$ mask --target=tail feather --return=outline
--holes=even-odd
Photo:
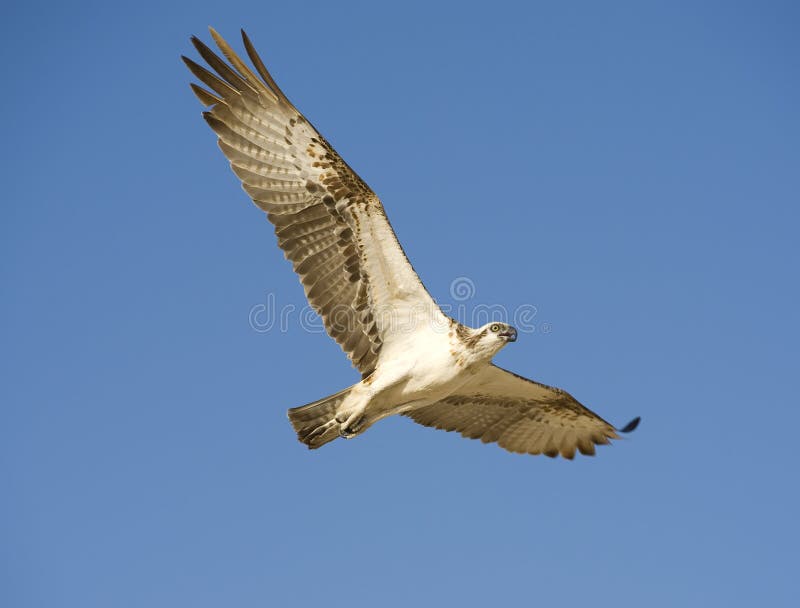
[[[338,406],[342,403],[352,388],[348,388],[340,392],[309,404],[288,410],[288,416],[300,441],[305,444],[311,449],[315,449],[334,440],[339,437],[339,425],[335,419]]]

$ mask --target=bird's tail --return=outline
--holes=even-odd
[[[309,404],[288,410],[288,416],[300,441],[305,444],[311,449],[316,449],[340,436],[339,424],[335,419],[338,407],[347,396],[352,388],[352,386],[340,392]]]

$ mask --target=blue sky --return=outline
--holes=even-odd
[[[0,422],[0,603],[5,606],[129,607],[456,605],[785,606],[793,605],[800,504],[796,475],[798,336],[798,203],[800,155],[800,12],[793,2],[548,2],[471,4],[200,2],[187,3],[33,3],[4,6],[3,181]],[[276,246],[270,226],[237,185],[201,116],[178,55],[193,53],[187,38],[211,24],[238,46],[238,28],[246,27],[282,88],[381,197],[413,264],[438,302],[452,306],[451,281],[467,276],[476,289],[465,305],[535,306],[534,329],[497,356],[500,365],[567,390],[617,425],[639,414],[644,422],[630,438],[573,462],[517,455],[397,419],[385,420],[358,439],[310,452],[296,441],[284,411],[354,383],[357,376],[331,339],[292,320],[284,331],[256,332],[247,319],[258,305],[303,307],[302,289]]]

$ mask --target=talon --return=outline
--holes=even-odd
[[[340,436],[348,439],[356,436],[359,432],[363,424],[365,418],[363,414],[359,415],[352,415],[343,422],[341,422],[340,431]]]

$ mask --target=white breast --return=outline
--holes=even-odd
[[[442,327],[425,327],[398,336],[389,344],[384,345],[378,367],[381,385],[387,388],[385,398],[396,403],[403,403],[411,401],[436,401],[450,394],[469,379],[469,371],[461,363],[464,346],[451,329]]]

